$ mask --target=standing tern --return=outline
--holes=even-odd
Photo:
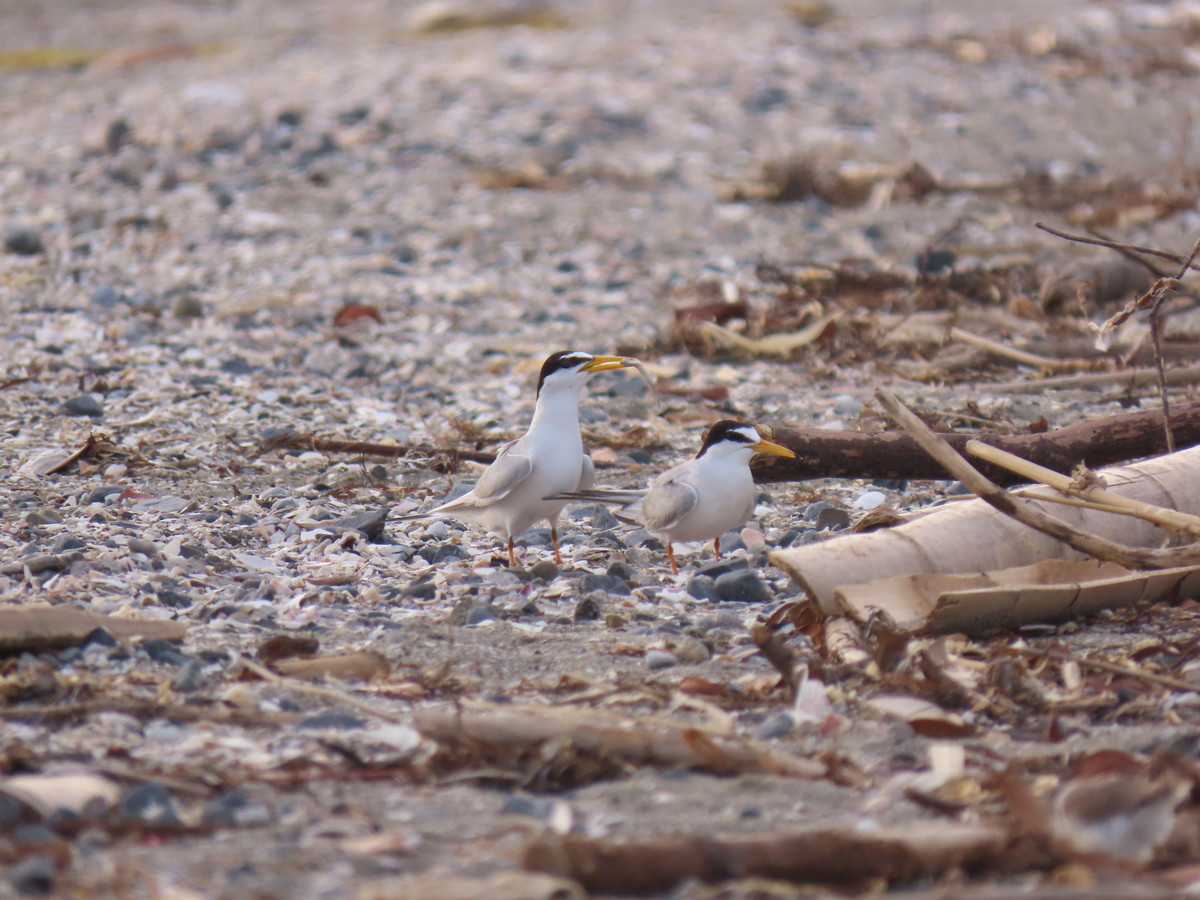
[[[749,465],[756,452],[794,458],[793,451],[762,438],[754,426],[731,420],[723,420],[709,428],[698,455],[656,476],[646,490],[582,490],[554,495],[548,499],[586,500],[616,504],[625,507],[617,517],[641,525],[652,535],[664,541],[673,574],[679,574],[672,543],[712,540],[716,557],[720,555],[719,538],[729,530],[743,525],[752,515],[755,503],[755,488]]]
[[[549,521],[556,562],[561,565],[556,521],[567,500],[545,499],[560,492],[587,491],[594,481],[594,465],[583,446],[577,409],[585,385],[599,372],[634,366],[645,376],[640,360],[618,356],[600,356],[573,350],[554,353],[545,360],[540,373],[532,422],[524,436],[501,447],[494,462],[485,470],[471,491],[422,513],[397,517],[406,520],[444,515],[475,523],[507,540],[509,564],[515,567],[514,538],[542,520]]]

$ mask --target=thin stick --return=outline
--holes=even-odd
[[[1158,569],[1200,564],[1200,543],[1164,550],[1129,547],[1076,528],[1042,511],[1030,499],[1019,497],[1000,488],[984,476],[940,437],[933,432],[890,391],[879,388],[875,396],[900,427],[954,476],[987,503],[1006,515],[1081,552],[1098,559],[1113,561],[1133,569]]]
[[[395,723],[407,724],[408,720],[380,710],[372,705],[358,699],[341,690],[332,687],[309,684],[281,676],[242,654],[240,661],[243,666],[263,679],[299,692],[339,702],[357,709],[369,715]]]
[[[1008,344],[994,341],[953,326],[950,330],[951,337],[984,350],[999,357],[1008,359],[1021,365],[1025,365],[1048,371],[1070,371],[1074,369],[1091,367],[1094,363],[1090,361],[1058,360],[1022,351]]]
[[[1094,373],[982,384],[977,386],[980,390],[1015,392],[1033,392],[1039,390],[1098,387],[1110,385],[1122,385],[1128,390],[1155,383],[1158,377],[1158,369],[1151,367],[1117,372]],[[1173,385],[1188,385],[1200,383],[1200,365],[1169,370],[1165,375],[1166,383]]]
[[[1077,487],[1072,478],[980,441],[972,440],[965,445],[966,452],[980,459],[1088,502],[1087,505],[1141,518],[1169,530],[1196,538],[1200,536],[1200,516],[1193,515],[1144,503],[1113,492],[1099,485]]]
[[[1122,250],[1150,255],[1168,260],[1184,266],[1185,270],[1191,268],[1200,270],[1200,266],[1194,265],[1194,257],[1188,258],[1165,251],[1113,241],[1070,234],[1056,230],[1042,223],[1038,222],[1033,225],[1039,229],[1058,237],[1074,242],[1100,246],[1115,250]]]
[[[1183,692],[1194,693],[1200,691],[1200,686],[1168,676],[1154,674],[1118,664],[1084,657],[1080,658],[1058,650],[1041,651],[1034,648],[1017,648],[1020,653],[1036,659],[1051,658],[1057,661],[1074,662],[1098,671],[1130,677]]]
[[[1169,400],[1166,388],[1166,380],[1161,341],[1162,324],[1161,319],[1161,309],[1167,297],[1173,295],[1175,291],[1163,290],[1156,297],[1149,315],[1149,320],[1163,413],[1165,435],[1168,452],[1174,452],[1175,444],[1171,420]],[[1191,253],[1181,267],[1175,279],[1176,284],[1185,275],[1200,251],[1200,238],[1193,245]]]

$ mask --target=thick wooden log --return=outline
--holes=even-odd
[[[796,458],[758,457],[753,467],[756,481],[765,483],[795,481],[817,478],[947,479],[946,471],[906,435],[898,431],[868,433],[776,426],[771,439],[796,452]],[[941,435],[960,453],[970,439],[980,440],[1067,475],[1081,462],[1096,467],[1164,454],[1167,450],[1160,409],[1127,413],[1083,422],[1041,434],[949,433]],[[1172,404],[1172,420],[1177,448],[1200,444],[1200,402]],[[978,465],[979,469],[998,484],[1011,484],[1021,480],[1013,474],[991,465]]]

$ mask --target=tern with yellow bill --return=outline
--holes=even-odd
[[[587,491],[594,481],[594,468],[590,456],[584,452],[577,409],[585,386],[596,373],[629,367],[643,369],[639,360],[617,356],[598,356],[580,351],[560,351],[547,358],[541,369],[532,421],[524,436],[501,447],[494,462],[485,470],[471,491],[422,513],[397,517],[404,520],[444,516],[475,523],[507,540],[509,564],[515,567],[514,538],[541,521],[549,522],[556,561],[561,564],[556,521],[567,500],[546,499],[562,492]]]
[[[749,465],[756,452],[794,458],[792,450],[762,438],[754,426],[724,419],[710,428],[696,457],[679,464],[656,477],[646,490],[581,490],[547,496],[549,500],[585,500],[616,504],[624,507],[617,517],[641,525],[652,535],[664,541],[673,573],[678,573],[673,543],[713,540],[714,554],[720,556],[719,539],[723,534],[746,523],[754,511],[756,491]]]

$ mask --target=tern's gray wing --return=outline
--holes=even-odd
[[[510,452],[513,445],[505,445],[498,457],[483,474],[472,490],[467,494],[443,508],[484,506],[499,501],[510,493],[532,473],[532,462],[529,457]]]
[[[652,533],[666,531],[674,527],[698,504],[698,493],[694,487],[684,482],[671,480],[654,485],[640,503],[640,518],[645,528]]]

